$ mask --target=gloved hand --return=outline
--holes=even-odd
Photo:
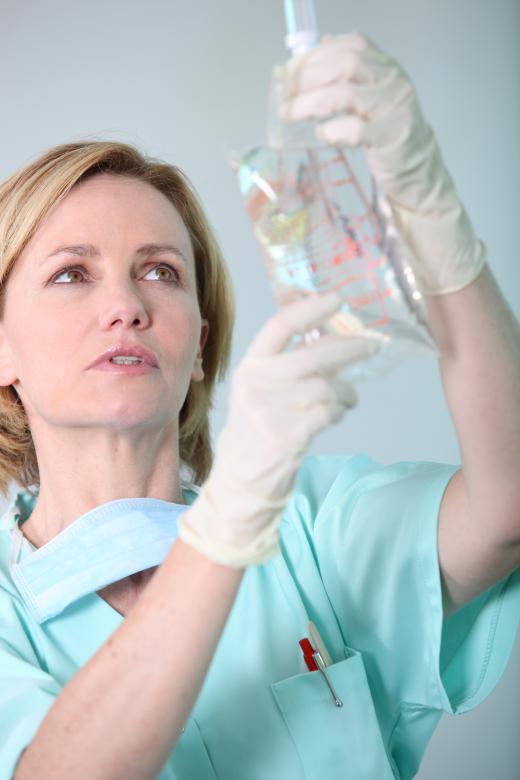
[[[324,35],[318,47],[290,59],[284,68],[277,65],[273,78],[284,80],[286,100],[281,108],[282,117],[288,121],[317,119],[316,136],[336,145],[363,146],[369,168],[388,201],[396,228],[409,250],[409,261],[421,292],[431,295],[444,294],[464,288],[478,276],[486,261],[486,246],[478,239],[443,161],[433,132],[423,116],[414,87],[396,60],[386,55],[361,33],[355,32],[344,35]]]
[[[318,432],[341,419],[346,410],[357,403],[356,393],[351,384],[336,377],[347,364],[374,354],[379,348],[379,343],[367,337],[323,336],[312,344],[283,352],[294,335],[305,332],[322,324],[340,307],[342,299],[336,292],[323,295],[314,295],[285,306],[267,322],[254,340],[233,375],[228,418],[217,442],[214,464],[194,504],[179,518],[180,537],[212,560],[235,567],[265,562],[278,553],[278,522],[291,493],[299,465],[312,439]]]

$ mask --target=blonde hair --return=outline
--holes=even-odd
[[[75,185],[97,174],[107,173],[132,177],[150,184],[168,198],[178,211],[189,233],[194,251],[198,301],[202,317],[209,321],[209,332],[203,353],[204,379],[200,382],[192,382],[179,415],[179,452],[182,466],[188,467],[191,480],[200,483],[205,480],[211,468],[213,456],[209,426],[209,417],[215,383],[224,378],[229,366],[235,308],[231,281],[224,258],[193,186],[179,167],[142,155],[135,147],[115,141],[80,141],[55,146],[12,175],[0,185],[0,319],[4,312],[5,287],[9,274],[17,259],[50,210],[64,198]],[[13,385],[0,388],[0,492],[6,495],[10,481],[14,480],[26,489],[33,485],[39,486],[39,471],[35,449],[26,412]]]

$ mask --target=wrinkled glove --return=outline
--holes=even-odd
[[[291,493],[299,465],[313,437],[320,431],[341,419],[346,411],[357,403],[356,391],[349,383],[337,378],[337,374],[349,363],[369,357],[379,349],[379,344],[368,337],[325,336],[310,345],[283,352],[292,337],[322,324],[340,307],[342,299],[336,292],[323,295],[314,295],[285,306],[267,322],[254,340],[232,377],[230,403],[227,421],[217,441],[214,465],[195,502],[179,519],[180,537],[212,560],[235,567],[264,563],[279,552],[279,519]]]
[[[282,79],[286,98],[280,110],[283,119],[290,121],[311,119],[320,120],[316,127],[316,136],[332,144],[364,147],[370,170],[387,199],[396,228],[409,251],[409,259],[420,292],[431,295],[450,293],[464,288],[479,275],[486,262],[486,248],[476,235],[443,161],[432,129],[425,121],[414,87],[396,60],[386,55],[362,34],[355,32],[349,34],[323,37],[316,48],[292,58],[286,64],[275,68],[273,79]]]

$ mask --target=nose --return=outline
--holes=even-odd
[[[144,326],[148,325],[150,319],[146,306],[138,292],[129,285],[113,285],[111,291],[107,294],[107,298],[104,302],[101,318],[101,327],[104,329],[112,327],[114,323],[119,321],[126,327],[136,324],[140,324]]]

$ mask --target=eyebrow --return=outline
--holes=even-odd
[[[143,245],[136,250],[136,255],[140,257],[146,257],[151,255],[168,253],[180,256],[184,262],[187,262],[184,254],[179,248],[171,244],[161,244],[149,243]],[[46,257],[43,262],[50,258],[62,253],[66,253],[84,257],[99,257],[99,252],[96,247],[90,244],[82,244],[80,245],[75,245],[59,247]]]

